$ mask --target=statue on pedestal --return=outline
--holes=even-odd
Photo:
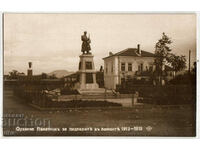
[[[81,37],[82,43],[81,52],[84,53],[80,55],[79,67],[78,76],[78,81],[75,85],[75,88],[79,90],[80,93],[88,92],[89,94],[91,91],[91,90],[95,89],[95,92],[98,88],[99,90],[99,85],[97,84],[96,77],[96,72],[95,70],[93,56],[90,51],[91,51],[90,42],[91,44],[90,36],[87,36],[87,32],[85,31],[83,35]]]
[[[30,70],[32,67],[32,62],[28,62]]]
[[[81,36],[82,43],[82,47],[81,52],[83,52],[83,54],[87,53],[85,54],[91,54],[90,51],[91,49],[90,44],[91,42],[90,37],[87,37],[87,33],[85,30],[84,35]]]

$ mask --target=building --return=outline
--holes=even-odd
[[[78,81],[79,83],[79,77],[80,79],[79,75],[81,75],[77,72],[72,74],[71,74],[64,77],[62,79],[64,82],[64,87],[68,87],[74,89],[76,88],[75,85]],[[100,88],[103,88],[104,86],[104,77],[102,69],[101,71],[97,71],[96,74],[96,81]]]
[[[116,85],[121,84],[125,78],[130,77],[137,77],[138,79],[145,78],[145,75],[149,72],[153,72],[151,71],[155,70],[154,62],[155,56],[154,54],[140,49],[140,45],[138,43],[137,48],[128,48],[119,52],[115,54],[113,54],[110,52],[108,57],[103,58],[104,62],[104,84],[105,88],[110,89],[116,89]]]
[[[74,73],[69,75],[68,75],[64,77],[63,78],[64,83],[64,87],[72,88],[73,89],[75,85],[78,81],[79,77],[78,78],[78,73]]]

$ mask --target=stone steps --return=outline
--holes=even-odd
[[[92,90],[88,89],[83,89],[85,90],[80,89],[78,90],[81,95],[105,95],[106,92],[106,95],[111,95],[109,94],[113,95],[113,92],[110,90],[106,90],[103,88],[99,88],[97,89],[90,89]]]

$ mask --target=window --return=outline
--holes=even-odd
[[[106,75],[108,72],[108,67],[106,63]]]
[[[121,84],[123,84],[125,82],[125,78],[122,77],[121,80]]]
[[[138,64],[138,72],[142,72],[143,70],[143,64],[142,62],[139,66]]]
[[[86,69],[92,69],[92,62],[86,62]]]
[[[125,71],[125,63],[121,63],[121,71]]]
[[[81,81],[80,80],[80,75],[78,73],[77,78],[77,82]]]
[[[93,83],[93,74],[91,73],[86,73],[86,83]]]
[[[143,63],[141,63],[141,71],[143,71]]]
[[[153,70],[153,66],[152,65],[149,67],[149,71],[152,72]]]
[[[128,71],[132,71],[132,63],[128,63]]]

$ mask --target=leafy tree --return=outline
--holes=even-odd
[[[172,42],[171,40],[164,32],[161,39],[159,39],[155,46],[155,57],[156,55],[155,61],[156,69],[154,73],[154,76],[159,77],[159,83],[162,80],[165,73],[164,70],[164,66],[166,63],[170,63],[173,68],[173,69],[175,72],[175,73],[182,70],[186,68],[186,60],[185,56],[179,56],[172,53],[171,54],[172,48],[171,50],[170,45]]]
[[[100,72],[103,72],[103,66],[100,66]]]
[[[182,56],[178,56],[174,54],[170,53],[166,59],[169,63],[171,63],[172,66],[175,72],[175,73],[182,70],[186,68],[186,60],[185,56],[181,55]]]
[[[45,73],[42,73],[41,76],[42,79],[47,79],[48,77],[49,76]]]
[[[197,65],[195,61],[193,64],[193,66],[191,72],[191,74],[189,74],[191,79],[191,83],[195,86],[192,87],[194,87],[193,91],[196,91],[196,70],[197,72],[196,65]]]
[[[25,73],[21,72],[19,72],[16,70],[11,70],[13,71],[9,72],[9,77],[7,78],[12,79],[19,79],[19,77],[24,76],[25,76]]]
[[[11,71],[13,72],[9,72],[9,78],[12,79],[17,79],[18,77],[19,72],[16,70]]]
[[[49,76],[49,79],[57,79],[57,78],[55,74],[53,74]]]
[[[196,74],[196,62],[193,63],[192,73],[195,74]]]
[[[168,56],[171,51],[170,45],[172,42],[170,38],[163,32],[162,37],[163,38],[159,39],[155,46],[155,57],[156,55],[155,61],[156,69],[156,73],[159,77],[159,81],[160,79],[163,75],[163,65],[164,65],[166,60]]]

